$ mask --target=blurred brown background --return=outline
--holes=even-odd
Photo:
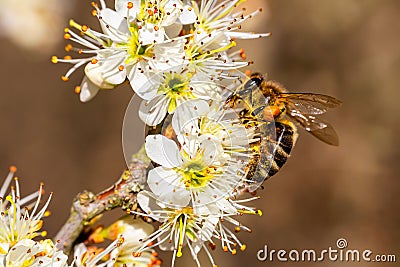
[[[346,238],[351,249],[369,249],[378,254],[395,254],[400,262],[400,200],[399,134],[400,92],[400,1],[394,0],[268,0],[252,0],[245,4],[254,8],[263,7],[264,12],[247,26],[260,32],[270,31],[273,35],[267,39],[240,43],[247,51],[248,58],[256,61],[254,69],[267,73],[271,79],[277,80],[296,92],[315,92],[333,95],[343,100],[344,105],[327,116],[339,133],[341,141],[340,148],[332,148],[320,142],[303,131],[291,159],[278,175],[266,183],[259,206],[263,209],[264,217],[243,217],[242,221],[253,229],[253,234],[239,234],[248,246],[247,251],[235,257],[217,252],[215,258],[219,266],[349,266],[364,266],[364,263],[299,263],[257,262],[256,253],[266,244],[272,249],[323,249],[335,245],[337,239]],[[133,93],[128,86],[122,86],[112,91],[102,92],[90,103],[82,104],[73,92],[74,86],[80,83],[83,73],[79,70],[67,84],[59,78],[67,70],[67,65],[52,65],[49,60],[52,54],[64,56],[62,34],[70,16],[88,25],[96,25],[96,20],[90,16],[90,2],[67,0],[69,10],[61,20],[64,24],[57,24],[51,19],[39,27],[47,27],[49,44],[58,38],[60,42],[56,46],[22,47],[3,34],[0,43],[1,72],[0,119],[0,169],[5,177],[9,164],[17,164],[24,193],[35,190],[40,181],[45,182],[47,191],[56,192],[50,208],[54,214],[46,220],[46,228],[52,237],[67,217],[71,201],[76,194],[85,189],[97,192],[108,186],[118,177],[125,166],[121,143],[121,130],[124,113]],[[136,130],[137,139],[136,148],[140,147],[144,134],[143,126],[138,119]],[[196,266],[187,253],[186,258],[178,262],[177,266]],[[389,263],[369,263],[368,266],[397,266]],[[15,16],[23,21],[24,14],[15,11]],[[0,9],[6,8],[7,1],[1,0]],[[26,35],[22,25],[18,35]],[[46,13],[46,8],[42,7],[36,11]],[[60,14],[52,13],[60,21]],[[58,32],[55,36],[52,31],[58,28]],[[168,256],[164,266],[169,266]]]

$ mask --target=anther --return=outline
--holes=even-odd
[[[76,86],[74,90],[74,91],[76,94],[80,94],[81,90],[81,87],[80,86]]]
[[[87,25],[82,25],[81,27],[81,31],[84,32],[85,32],[89,29]]]
[[[15,173],[17,170],[16,166],[10,166],[9,169],[10,172]]]
[[[67,52],[71,51],[72,47],[72,45],[71,44],[67,44],[65,47],[65,51]]]

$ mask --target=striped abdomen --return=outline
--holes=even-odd
[[[270,134],[264,137],[259,145],[260,149],[259,154],[252,159],[252,163],[253,165],[248,173],[247,178],[255,182],[255,184],[249,187],[254,190],[267,179],[277,173],[284,165],[289,157],[298,137],[296,126],[286,120],[282,122],[275,122],[275,126],[273,123],[264,129],[268,134],[268,129],[275,132],[275,134]],[[272,129],[274,125],[275,129]]]

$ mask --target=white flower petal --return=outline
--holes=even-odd
[[[170,0],[166,2],[163,8],[164,9],[164,13],[169,15],[166,15],[163,22],[162,21],[162,26],[167,26],[173,24],[178,18],[180,16],[181,10],[183,6],[182,2],[179,0]]]
[[[195,23],[197,16],[194,10],[191,6],[187,5],[183,7],[183,11],[179,17],[179,21],[184,25],[191,24]]]
[[[157,43],[162,43],[164,40],[165,35],[165,31],[163,27],[160,27],[156,25],[148,23],[144,25],[140,30],[139,28],[139,40],[142,44],[143,45],[147,45]]]
[[[124,64],[126,57],[126,53],[124,52],[120,52],[120,53],[112,55],[112,57],[109,57],[104,60],[101,65],[102,71],[101,69],[103,79],[108,83],[117,85],[122,83],[126,80],[127,74],[125,63]]]
[[[160,221],[159,215],[156,211],[162,210],[162,208],[157,204],[156,197],[154,194],[148,191],[142,191],[137,194],[137,199],[138,203],[143,211],[151,217],[157,220],[158,221]]]
[[[129,30],[127,22],[125,18],[115,11],[111,9],[107,8],[101,10],[99,15],[103,18],[100,20],[102,29],[105,34],[116,37],[120,37],[119,35],[122,33],[129,33]]]
[[[183,28],[182,24],[178,23],[174,23],[174,24],[167,26],[163,27],[165,28],[165,32],[167,36],[171,39],[176,37],[179,36],[179,35]]]
[[[141,8],[141,0],[116,0],[115,3],[115,9],[120,15],[127,18],[129,13],[129,19],[131,19],[134,17],[140,12]],[[128,9],[128,3],[131,2],[132,4],[132,8],[130,9]]]
[[[173,116],[172,120],[172,124],[174,131],[178,134],[191,133],[195,133],[198,129],[198,123],[197,119],[206,114],[209,110],[209,106],[207,101],[196,99],[198,100],[189,100],[182,104],[177,107]]]
[[[221,196],[221,192],[217,190],[214,190],[210,188],[206,188],[207,192],[205,192],[202,194],[198,194],[196,198],[196,203],[199,209],[200,208],[209,208],[206,206],[215,205],[216,209],[214,209],[214,215],[216,215],[218,210],[224,212],[228,214],[237,214],[237,211],[233,205],[226,199],[226,194],[225,196]],[[214,197],[215,195],[219,197],[215,198]],[[205,212],[204,209],[203,212]]]
[[[113,84],[108,83],[103,77],[103,72],[104,68],[103,67],[101,62],[94,64],[90,63],[86,65],[85,70],[86,77],[94,84],[98,87],[102,89],[112,89],[116,86]]]
[[[159,95],[154,98],[150,101],[142,101],[142,102],[139,109],[139,118],[148,125],[151,126],[155,126],[161,123],[167,114],[168,113],[169,99],[163,95]]]
[[[190,200],[190,191],[186,190],[186,189],[181,181],[182,177],[177,173],[173,170],[168,169],[163,167],[159,167],[150,171],[148,175],[148,184],[152,192],[157,196],[157,200],[163,202],[168,206],[177,207],[185,207],[189,204]]]
[[[140,97],[145,100],[149,100],[154,98],[157,92],[158,87],[160,83],[158,79],[158,76],[151,73],[146,73],[142,71],[146,69],[146,66],[144,62],[141,61],[133,66],[128,68],[128,78],[130,82],[132,88],[135,92]]]
[[[95,97],[99,91],[99,87],[98,87],[93,83],[86,77],[84,77],[82,82],[80,86],[81,90],[80,95],[80,101],[84,102],[88,102],[89,101]]]
[[[169,139],[164,136],[160,135],[151,135],[146,137],[145,149],[147,154],[150,159],[158,164],[167,168],[173,168],[181,165],[182,161],[179,155],[179,150],[177,145],[174,141]]]
[[[140,240],[144,239],[154,232],[154,227],[150,224],[146,222],[141,219],[135,219],[131,216],[126,216],[121,219],[117,221],[118,229],[123,236],[128,242],[136,244],[142,244]]]

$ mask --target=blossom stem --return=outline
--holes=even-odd
[[[142,155],[145,150],[141,150],[133,156],[128,168],[123,173],[117,182],[107,189],[97,194],[85,190],[76,197],[72,204],[71,213],[68,219],[58,232],[55,238],[63,250],[68,255],[71,251],[74,243],[85,229],[92,224],[95,218],[102,215],[106,212],[116,208],[121,208],[124,210],[135,210],[137,206],[136,203],[136,196],[144,187],[146,181],[147,169],[149,162],[145,155]]]

